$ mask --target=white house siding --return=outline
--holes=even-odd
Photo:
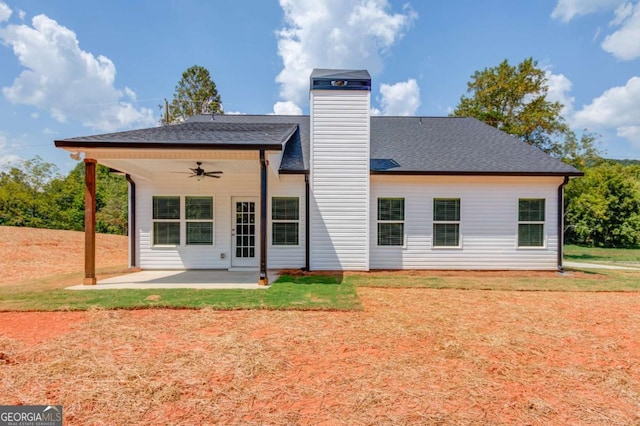
[[[369,265],[369,165],[370,125],[369,121],[370,93],[366,91],[333,91],[313,90],[311,94],[311,165],[310,182],[311,188],[310,269],[315,270],[367,270]]]
[[[305,246],[306,242],[305,229],[306,223],[305,194],[305,184],[303,175],[282,175],[278,178],[276,175],[269,173],[269,188],[268,215],[269,223],[271,223],[271,202],[273,197],[297,197],[299,200],[299,240],[297,246],[272,246],[272,231],[271,226],[267,227],[268,241],[268,269],[301,268],[305,266]]]
[[[234,173],[226,171],[221,179],[205,179],[201,181],[180,176],[160,173],[154,174],[153,181],[132,177],[136,182],[136,194],[137,258],[142,269],[227,269],[231,267],[231,243],[232,197],[256,197],[256,209],[259,209],[260,179],[260,173]],[[214,196],[214,246],[188,246],[183,244],[175,247],[153,247],[152,242],[152,197],[161,195],[186,196]],[[268,244],[268,268],[299,268],[305,265],[305,243],[304,176],[283,176],[279,178],[273,171],[269,170],[268,179],[268,215],[270,224],[270,201],[272,196],[296,196],[300,198],[300,246],[283,248],[270,246],[271,228],[267,226]],[[184,241],[184,225],[180,233]],[[256,242],[256,256],[260,243]],[[257,210],[257,218],[259,221],[259,210]]]
[[[504,270],[508,269],[553,270],[557,268],[558,237],[557,232],[557,189],[564,178],[542,177],[508,177],[386,176],[372,175],[371,180],[371,239],[370,248],[371,254],[370,269],[471,269]],[[433,198],[459,198],[461,211],[460,230],[461,248],[432,248]],[[405,247],[377,246],[377,201],[378,197],[405,198]],[[545,248],[517,248],[518,216],[518,198],[545,198]]]

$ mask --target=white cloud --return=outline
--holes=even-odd
[[[86,126],[102,131],[114,131],[119,129],[142,125],[156,125],[156,120],[151,109],[134,107],[130,102],[124,102],[124,97],[135,100],[135,93],[127,88],[120,90],[114,86],[116,67],[107,57],[100,55],[96,58],[93,54],[81,49],[75,33],[44,15],[38,15],[32,19],[32,26],[24,25],[11,25],[0,29],[0,38],[5,44],[10,45],[21,63],[26,69],[16,78],[11,86],[2,88],[5,97],[13,103],[32,105],[48,111],[59,122],[80,121]]]
[[[381,83],[379,102],[382,110],[372,109],[372,114],[376,115],[409,116],[415,115],[417,110],[421,103],[420,98],[420,89],[416,79],[410,79],[405,82],[399,82],[392,85]]]
[[[12,150],[5,134],[0,133],[0,171],[9,168],[13,164],[17,162],[22,158],[12,153]]]
[[[572,82],[563,74],[554,74],[549,70],[545,70],[548,86],[547,100],[551,102],[559,102],[564,105],[561,115],[566,119],[570,119],[573,112],[575,99],[570,93],[572,88]]]
[[[273,108],[275,115],[302,115],[302,109],[298,105],[291,101],[281,101],[275,103]]]
[[[621,6],[616,10],[616,15],[615,19],[611,21],[611,25],[620,27],[618,30],[606,36],[601,45],[604,50],[612,54],[617,58],[623,60],[632,60],[640,57],[640,1],[634,5],[631,2]]]
[[[575,113],[574,120],[576,126],[593,129],[606,129],[615,128],[618,135],[626,138],[640,149],[640,77],[631,77],[624,86],[618,86],[607,90],[600,96],[594,99],[591,103]]]
[[[0,2],[0,23],[9,20],[10,17],[12,13],[12,11],[5,2]]]
[[[313,68],[360,69],[367,69],[374,75],[382,70],[383,57],[390,47],[403,37],[404,32],[408,29],[417,16],[407,5],[401,13],[390,13],[388,0],[280,0],[280,5],[284,12],[285,26],[277,32],[278,42],[278,54],[283,59],[284,68],[275,79],[281,86],[280,95],[283,100],[292,102],[298,105],[306,101],[309,87],[309,76]]]
[[[19,19],[23,22],[26,16],[26,12],[25,12],[22,10],[18,9],[17,11]]]
[[[613,10],[621,4],[625,3],[626,0],[559,0],[551,15],[552,18],[561,20],[564,22],[569,22],[574,17],[602,11]]]
[[[609,24],[609,26],[618,26],[624,23],[625,20],[630,17],[633,13],[634,8],[632,3],[627,3],[619,6],[615,11],[615,17]]]

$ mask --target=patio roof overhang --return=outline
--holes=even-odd
[[[109,166],[127,173],[136,169],[137,175],[149,178],[154,177],[138,165],[134,165],[125,160],[134,158],[152,160],[193,158],[204,153],[216,153],[212,157],[234,159],[252,159],[256,157],[259,162],[260,174],[260,215],[259,284],[268,285],[267,266],[266,222],[267,214],[267,161],[265,153],[269,151],[283,151],[287,143],[297,135],[298,124],[272,123],[232,123],[210,122],[189,122],[177,125],[58,140],[54,141],[56,147],[78,153],[83,152],[85,156],[85,273],[84,284],[96,284],[95,263],[95,212],[96,168],[97,160],[111,160]],[[129,166],[125,168],[117,167],[123,165]],[[131,182],[128,173],[126,178]]]
[[[298,124],[272,123],[224,123],[212,121],[213,122],[191,122],[175,125],[64,139],[54,141],[56,147],[71,151],[82,151],[99,149],[134,150],[144,152],[150,150],[193,150],[208,151],[212,150],[267,151],[282,151],[287,142],[292,138],[298,129]]]

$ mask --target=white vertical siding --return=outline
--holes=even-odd
[[[370,93],[366,91],[328,91],[316,90],[311,92],[311,166],[310,183],[311,187],[310,236],[310,269],[315,270],[369,270],[369,199]]]
[[[235,173],[226,171],[221,179],[205,179],[200,181],[170,174],[157,173],[152,181],[136,178],[136,219],[137,257],[140,267],[144,269],[226,269],[231,266],[231,245],[232,197],[255,197],[259,209],[260,183],[260,173]],[[152,243],[152,197],[158,195],[171,195],[178,196],[193,195],[214,196],[214,246],[188,246],[183,244],[173,247],[154,247]],[[271,227],[267,225],[268,247],[268,268],[298,268],[305,265],[304,176],[279,177],[269,169],[268,180],[269,211],[271,196],[295,196],[300,198],[300,246],[283,248],[270,246]],[[184,244],[184,227],[181,231]],[[270,224],[270,210],[268,216]],[[260,248],[257,241],[256,248]]]
[[[563,178],[535,177],[428,177],[375,176],[371,176],[371,269],[486,269],[503,270],[508,269],[553,270],[557,268],[558,237],[557,232],[557,190]],[[461,248],[436,248],[432,246],[433,198],[460,198],[461,215],[460,220]],[[382,247],[377,245],[377,201],[379,197],[405,197],[405,247]],[[518,248],[518,198],[545,198],[545,246],[541,248]]]

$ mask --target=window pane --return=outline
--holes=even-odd
[[[545,199],[519,199],[519,221],[545,221]]]
[[[518,231],[518,245],[521,247],[542,247],[544,242],[544,224],[519,224]]]
[[[177,196],[173,197],[173,196],[168,197],[166,196],[153,196],[153,219],[180,219],[180,198]]]
[[[180,244],[180,224],[177,222],[154,222],[153,245],[176,245]]]
[[[272,220],[299,220],[299,199],[294,197],[290,197],[286,198],[282,197],[273,197],[272,200]]]
[[[213,222],[186,222],[186,245],[213,245]]]
[[[378,220],[400,221],[404,221],[404,198],[378,198]]]
[[[272,223],[272,245],[298,245],[298,223],[291,222],[289,223]]]
[[[460,199],[434,199],[434,221],[460,221]]]
[[[213,220],[213,197],[186,197],[185,201],[186,205],[185,207],[187,220]]]
[[[378,245],[383,246],[402,246],[404,242],[404,224],[400,223],[378,223]]]
[[[459,247],[459,224],[434,224],[433,240],[433,245],[436,247]]]

